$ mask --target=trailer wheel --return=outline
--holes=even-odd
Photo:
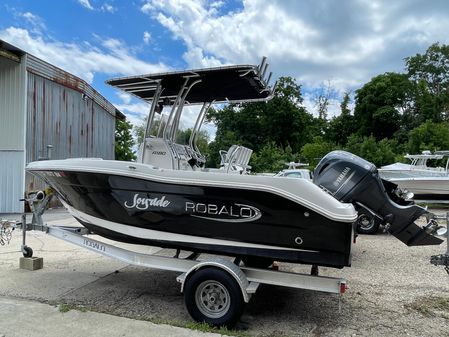
[[[25,246],[24,246],[22,250],[23,256],[26,258],[31,258],[33,255],[33,251],[31,247]]]
[[[243,311],[244,306],[244,302],[241,289],[234,277],[224,270],[212,267],[208,267],[197,271],[185,281],[185,303],[188,311],[192,318],[199,322],[205,322],[213,326],[223,326],[232,327],[239,319]]]

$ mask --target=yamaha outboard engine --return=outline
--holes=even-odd
[[[379,176],[375,165],[357,156],[345,151],[333,151],[321,159],[314,172],[313,182],[340,201],[353,203],[359,214],[370,214],[384,224],[390,233],[409,246],[426,245],[438,245],[443,241],[432,235],[432,227],[419,227],[413,222],[418,218],[427,213],[425,209],[406,200],[396,193],[397,186],[391,182],[383,181]]]

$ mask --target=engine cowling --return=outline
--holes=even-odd
[[[313,182],[340,201],[353,203],[359,211],[370,212],[386,225],[390,233],[409,246],[426,245],[439,245],[442,240],[430,234],[426,229],[415,224],[414,220],[427,213],[427,210],[409,201],[403,199],[395,193],[396,185],[382,180],[379,176],[375,165],[355,155],[345,151],[333,151],[321,159],[314,172]]]

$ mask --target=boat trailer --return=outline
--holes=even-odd
[[[0,245],[9,244],[14,229],[22,228],[23,236],[21,250],[24,258],[32,258],[34,252],[26,243],[26,233],[31,230],[39,230],[57,238],[95,252],[121,261],[133,265],[162,270],[180,272],[176,279],[181,285],[181,290],[184,294],[186,308],[194,320],[201,322],[205,322],[214,326],[232,326],[239,320],[245,304],[257,290],[260,284],[273,285],[338,294],[339,298],[339,312],[341,308],[341,299],[347,288],[346,280],[341,278],[318,276],[317,268],[312,268],[311,274],[304,274],[280,271],[275,268],[269,269],[250,268],[241,265],[239,258],[232,259],[208,254],[204,259],[198,259],[199,255],[194,253],[185,258],[179,258],[179,249],[174,257],[170,257],[153,254],[145,254],[125,249],[89,237],[90,232],[85,227],[76,227],[58,226],[45,224],[42,217],[53,194],[51,189],[31,194],[26,200],[30,206],[32,213],[32,223],[26,223],[26,214],[22,215],[21,221],[0,220]]]

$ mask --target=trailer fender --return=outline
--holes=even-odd
[[[250,284],[247,279],[243,271],[236,265],[231,261],[222,258],[210,259],[212,260],[201,261],[186,272],[182,274],[177,277],[177,281],[181,284],[181,292],[185,291],[184,290],[184,285],[186,281],[192,275],[197,271],[201,269],[209,267],[213,267],[218,268],[226,272],[232,276],[236,281],[240,287],[245,303],[249,302],[251,296],[247,289],[249,289]]]

